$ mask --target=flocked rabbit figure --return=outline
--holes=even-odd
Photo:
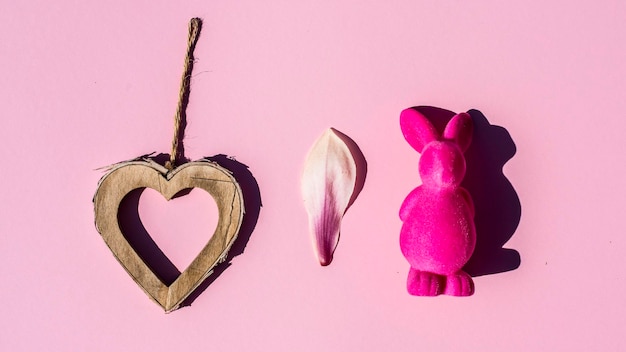
[[[400,246],[403,254],[411,266],[407,282],[407,289],[410,294],[421,296],[432,296],[443,294],[458,296],[468,296],[474,293],[474,285],[472,279],[462,268],[471,257],[476,243],[473,202],[468,191],[460,186],[465,174],[466,166],[463,154],[470,144],[473,130],[472,118],[466,113],[457,114],[448,122],[442,136],[434,127],[427,118],[414,109],[406,109],[401,113],[400,122],[402,131],[409,144],[421,154],[419,162],[419,173],[422,180],[422,185],[414,189],[405,199],[400,209],[400,217],[403,222],[400,237]]]

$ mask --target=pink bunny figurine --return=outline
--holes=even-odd
[[[401,206],[399,214],[403,224],[400,235],[400,249],[411,266],[408,276],[407,289],[410,294],[421,296],[435,296],[441,294],[457,296],[468,296],[474,293],[474,285],[472,279],[462,268],[470,258],[474,250],[476,242],[473,201],[468,191],[460,186],[467,170],[463,154],[470,144],[473,130],[472,118],[466,113],[458,113],[447,123],[442,137],[425,116],[413,109],[407,109],[401,112],[400,123],[403,134],[408,143],[421,154],[419,162],[419,173],[422,180],[422,185],[414,189],[406,198]]]

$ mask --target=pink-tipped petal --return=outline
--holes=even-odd
[[[315,143],[309,153],[305,163],[301,186],[303,198],[309,221],[309,230],[312,236],[315,251],[321,265],[326,267],[332,260],[334,251],[338,242],[342,218],[348,206],[356,184],[356,163],[347,145],[339,136],[333,128],[326,131]]]

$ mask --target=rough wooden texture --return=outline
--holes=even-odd
[[[174,310],[212,273],[214,267],[225,259],[238,234],[243,219],[244,209],[242,193],[239,185],[229,171],[212,162],[204,160],[186,163],[170,171],[155,162],[146,159],[142,161],[129,161],[115,165],[100,181],[94,199],[96,228],[116,258],[139,286],[168,313]],[[193,188],[200,188],[208,192],[216,201],[219,213],[219,220],[214,234],[198,255],[171,285],[165,285],[146,264],[127,240],[121,231],[118,221],[118,213],[121,202],[128,193],[138,188],[151,188],[158,191],[168,200],[181,190]]]

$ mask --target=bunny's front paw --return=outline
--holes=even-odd
[[[411,268],[407,280],[407,290],[411,295],[420,296],[436,296],[444,293],[445,277],[432,273],[424,271],[421,271]]]

